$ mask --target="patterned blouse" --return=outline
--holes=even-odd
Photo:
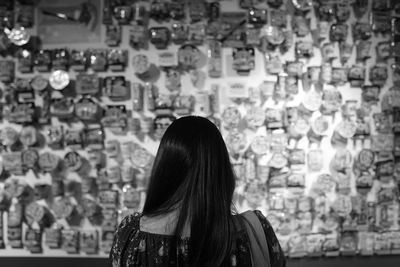
[[[110,252],[110,262],[112,267],[156,267],[189,266],[188,261],[189,238],[176,238],[175,236],[145,232],[140,230],[140,223],[141,213],[136,213],[127,216],[123,219],[116,231],[112,248]],[[251,266],[250,242],[247,236],[245,229],[241,229],[233,235],[233,244],[230,257],[227,257],[223,265],[233,267]],[[286,261],[280,245],[270,224],[260,211],[256,210],[255,212],[261,223],[264,230],[268,245],[271,267],[282,267],[286,266]]]

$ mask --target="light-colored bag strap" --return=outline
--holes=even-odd
[[[245,220],[245,225],[248,236],[250,241],[251,249],[252,267],[271,267],[270,260],[268,246],[263,228],[259,219],[256,214],[252,211],[247,211],[241,214]]]

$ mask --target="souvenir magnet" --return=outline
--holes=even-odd
[[[245,117],[249,127],[254,128],[255,128],[259,127],[263,125],[266,119],[266,112],[260,107],[253,106],[247,110]]]
[[[169,125],[173,124],[172,123],[176,118],[175,116],[169,115],[159,115],[154,118],[155,129],[155,134],[157,138],[161,139],[161,138],[165,132]]]
[[[83,121],[93,121],[93,122],[97,120],[99,115],[100,114],[102,109],[101,108],[91,97],[81,97],[75,104],[74,112],[76,117]]]
[[[170,16],[173,20],[180,21],[186,18],[185,6],[185,1],[173,1],[169,3],[170,12]]]
[[[83,133],[83,139],[84,143],[87,148],[96,149],[102,149],[104,145],[104,130],[99,126],[101,125],[94,124],[92,125],[88,125],[88,127],[84,128]]]
[[[342,42],[346,41],[348,32],[348,28],[347,24],[344,24],[336,23],[331,25],[330,34],[330,40],[333,42]]]
[[[206,25],[204,22],[200,21],[200,22],[193,23],[188,25],[188,41],[193,45],[201,45],[203,44],[205,39],[206,39]]]
[[[53,49],[52,52],[52,66],[53,70],[67,70],[69,66],[69,53],[67,49]]]
[[[268,13],[266,9],[259,9],[252,7],[248,9],[248,22],[256,27],[261,27],[267,23],[267,13]]]
[[[339,48],[340,60],[343,66],[344,65],[348,62],[352,54],[353,49],[353,45],[345,42],[340,42],[339,44]]]
[[[45,207],[41,205],[36,202],[33,202],[28,204],[25,208],[24,212],[24,216],[27,224],[31,226],[35,223],[37,223],[40,227],[45,228],[49,227],[54,221],[54,219],[49,210]]]
[[[292,17],[292,25],[293,31],[297,36],[302,37],[303,37],[310,33],[310,20],[304,17],[305,16],[296,15]]]
[[[74,111],[74,107],[73,98],[67,97],[63,97],[65,98],[57,99],[52,99],[52,103],[50,107],[50,112],[52,115],[57,117],[61,119],[70,119],[73,117]]]
[[[23,247],[22,240],[22,228],[23,212],[21,204],[17,202],[13,201],[9,210],[8,215],[7,229],[8,243],[9,244],[11,248],[21,248]]]
[[[289,152],[288,159],[289,163],[291,166],[300,165],[304,165],[305,163],[305,151],[302,149],[290,149]]]
[[[15,72],[15,63],[14,61],[6,60],[1,60],[0,63],[0,81],[5,83],[9,83],[13,81],[14,80]]]
[[[161,23],[168,20],[170,16],[169,15],[169,6],[167,2],[155,0],[156,1],[152,1],[150,5],[149,17],[159,23]]]
[[[106,25],[106,38],[105,42],[108,46],[112,47],[117,46],[120,44],[121,40],[121,26],[119,25],[114,25],[110,24],[112,25]]]
[[[343,233],[342,233],[339,245],[340,245],[340,249],[339,249],[342,255],[355,255],[357,250],[357,236],[356,238],[357,232],[351,231],[347,231]]]
[[[370,105],[377,104],[379,101],[380,90],[380,86],[376,85],[366,85],[362,86],[362,100],[370,104]]]
[[[94,71],[106,71],[107,67],[107,50],[105,49],[90,49],[86,52],[89,54],[89,65],[92,69]]]
[[[133,21],[131,24],[133,24],[147,26],[149,23],[149,16],[148,3],[144,2],[137,2],[132,5],[133,15],[132,13]]]
[[[370,68],[369,77],[370,80],[372,84],[380,86],[383,86],[385,83],[388,77],[388,70],[386,65],[375,65]]]
[[[346,22],[350,17],[350,5],[346,3],[342,2],[344,3],[337,3],[335,7],[336,8],[335,12],[336,16],[336,19],[340,22]]]
[[[321,50],[322,56],[325,61],[330,62],[337,57],[335,47],[333,43],[326,43],[322,45]]]
[[[130,28],[131,26],[129,33],[129,44],[134,50],[147,49],[148,47],[148,41],[149,37],[148,36],[148,32],[146,27],[142,25],[131,25]]]
[[[176,53],[171,52],[167,51],[163,51],[158,53],[158,64],[156,64],[160,67],[167,67],[176,66],[178,63],[178,61]]]
[[[239,75],[249,75],[249,72],[255,68],[255,52],[253,48],[234,48],[232,56],[233,56],[233,66],[234,70],[236,70]]]
[[[137,111],[141,111],[143,109],[144,97],[144,88],[141,84],[137,83],[132,83],[133,95],[132,94],[133,104],[133,110]]]
[[[390,42],[384,41],[380,42],[376,45],[376,47],[377,63],[378,61],[382,61],[385,62],[391,55],[391,49]]]
[[[118,191],[112,190],[103,190],[99,192],[99,201],[102,206],[107,208],[114,209],[118,207],[119,196]]]
[[[355,0],[353,4],[353,10],[356,18],[358,19],[362,18],[362,17],[368,10],[368,0]]]
[[[52,59],[52,54],[50,50],[38,50],[34,55],[34,67],[37,71],[42,72],[49,72],[51,67]]]
[[[96,254],[98,253],[99,239],[99,234],[97,230],[82,230],[80,233],[80,239],[79,243],[81,251],[86,253],[87,254]]]
[[[348,69],[346,68],[345,68],[336,67],[332,68],[332,76],[331,83],[335,85],[342,86],[347,82],[348,73]]]
[[[260,135],[256,135],[258,136],[254,137],[250,145],[252,151],[258,155],[262,155],[267,153],[269,150],[269,141],[267,137],[268,136]]]
[[[391,31],[391,12],[392,11],[389,10],[385,11],[373,11],[371,15],[372,25],[372,29],[374,32],[383,34],[387,33]]]
[[[323,151],[319,149],[313,149],[315,150],[310,150],[307,155],[307,161],[308,169],[311,171],[318,172],[316,171],[321,171],[323,167],[324,159],[323,155]]]
[[[126,133],[127,125],[127,113],[126,109],[124,105],[108,105],[104,112],[103,116],[101,120],[101,123],[103,127],[108,129],[117,135]]]
[[[6,146],[11,146],[15,144],[18,140],[19,136],[17,131],[13,128],[11,127],[7,127],[1,130],[1,140],[3,145]]]
[[[59,166],[60,160],[58,156],[52,153],[48,152],[43,152],[45,153],[40,154],[38,163],[40,168],[43,172],[52,172],[56,170]]]
[[[171,27],[171,39],[174,44],[180,45],[187,41],[188,37],[188,26],[182,23],[173,23]]]
[[[75,254],[79,253],[79,230],[75,230],[71,229],[68,230],[64,229],[61,231],[62,237],[62,249],[68,253],[69,254]]]
[[[273,129],[282,128],[285,126],[284,115],[284,111],[280,109],[276,109],[268,108],[265,112],[265,123],[267,128],[269,129]]]
[[[114,237],[114,230],[102,230],[101,246],[101,250],[105,253],[107,253],[112,249]],[[117,227],[116,225],[115,227]]]
[[[370,24],[368,23],[356,22],[352,27],[352,31],[353,39],[354,41],[359,40],[367,40],[371,38],[372,34],[372,30]]]
[[[356,130],[357,124],[354,122],[353,121],[344,119],[338,124],[335,131],[337,131],[342,137],[346,138],[350,138],[354,136]]]
[[[145,77],[148,76],[148,72],[150,67],[150,64],[146,55],[141,54],[137,54],[132,58],[132,62],[134,69],[135,73],[139,78],[144,79],[141,77]]]
[[[125,25],[129,23],[132,18],[132,7],[130,6],[119,5],[114,7],[113,12],[114,17],[118,22],[121,25]]]
[[[112,49],[108,51],[107,56],[107,63],[110,70],[115,72],[124,70],[127,64],[128,58],[128,52],[127,50],[117,49]]]
[[[122,201],[124,206],[130,209],[138,210],[141,202],[141,191],[136,188],[135,188],[128,184],[127,184],[123,186],[122,191]]]
[[[76,50],[72,50],[70,53],[70,68],[76,71],[82,71],[86,69],[88,61],[87,57],[87,53],[83,51]]]
[[[326,21],[330,22],[334,17],[335,13],[335,10],[333,5],[328,3],[321,3],[318,8],[318,12],[319,20],[322,21]]]
[[[28,43],[30,39],[30,35],[28,31],[22,26],[16,26],[10,30],[7,28],[4,29],[4,31],[7,35],[11,42],[17,46],[22,46]]]
[[[312,129],[316,134],[321,135],[325,135],[330,125],[329,120],[324,116],[319,116],[312,121],[311,126]]]
[[[34,65],[33,58],[33,54],[31,51],[24,49],[18,53],[18,70],[22,73],[31,73],[33,70],[33,63]]]
[[[207,16],[206,3],[203,1],[189,1],[189,14],[191,21],[191,23],[197,22],[201,20]]]
[[[2,158],[3,156],[3,163],[2,161],[3,168],[6,172],[7,171],[12,174],[21,175],[23,174],[22,163],[21,152],[10,152],[6,153],[3,153]]]
[[[32,126],[26,126],[22,128],[19,138],[22,144],[26,147],[33,146],[37,143],[38,139],[38,134],[36,129]]]
[[[154,27],[149,29],[150,38],[150,42],[157,48],[155,49],[166,49],[169,43],[170,39],[170,31],[168,28],[164,27]]]
[[[313,44],[312,42],[298,41],[297,41],[295,45],[295,49],[297,58],[309,58],[313,57],[314,53],[313,52]]]
[[[49,83],[47,79],[40,75],[36,75],[38,76],[33,77],[31,81],[31,86],[35,91],[39,91],[40,92],[46,89]]]
[[[111,101],[125,101],[130,99],[131,97],[131,91],[129,87],[129,82],[126,81],[124,76],[108,76],[110,77],[105,77],[103,80],[103,94],[108,96],[109,97]]]
[[[166,75],[165,86],[170,92],[179,92],[181,88],[181,74],[180,70],[176,67],[165,68]]]
[[[49,82],[53,89],[58,90],[62,90],[66,87],[67,87],[70,82],[69,74],[65,71],[61,70],[56,70],[52,72],[49,78]]]
[[[357,43],[356,48],[356,59],[360,61],[363,61],[369,58],[370,58],[370,50],[372,43],[371,41],[361,40]]]
[[[272,9],[269,14],[270,14],[271,25],[273,26],[286,28],[288,22],[287,21],[287,14],[284,10],[278,9]]]
[[[301,173],[293,173],[289,175],[287,179],[287,186],[291,188],[304,188],[305,186],[305,175]]]
[[[174,111],[178,116],[189,115],[193,110],[194,105],[195,101],[195,96],[191,95],[178,95],[174,100],[172,106],[174,110]]]
[[[349,69],[348,74],[348,78],[352,87],[360,87],[364,84],[365,76],[366,75],[364,66],[358,65],[354,65]]]
[[[99,93],[100,87],[100,81],[97,75],[95,74],[85,74],[81,73],[83,74],[78,74],[76,77],[76,82],[75,89],[77,94],[82,95],[96,95]]]
[[[192,69],[196,69],[200,59],[201,54],[197,47],[196,46],[187,44],[182,46],[178,49],[178,62],[181,68],[185,70]]]
[[[26,102],[28,103],[23,103],[15,104],[11,106],[10,113],[5,116],[6,118],[8,115],[8,120],[11,122],[24,124],[25,123],[32,123],[35,119],[35,113],[36,109],[35,108],[35,104],[31,102]]]
[[[330,88],[327,88],[323,91],[321,109],[321,113],[324,115],[329,115],[333,114],[340,109],[342,102],[342,96],[339,90],[338,90],[334,87]]]
[[[71,151],[67,153],[66,153],[64,157],[64,163],[65,163],[67,168],[71,171],[79,171],[79,170],[83,165],[83,158],[75,151]]]
[[[318,92],[315,90],[311,90],[305,93],[302,103],[302,104],[307,110],[311,111],[315,111],[319,109],[322,103],[322,93]]]

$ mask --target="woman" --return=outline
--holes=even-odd
[[[251,266],[250,242],[245,229],[241,224],[238,216],[232,210],[232,199],[235,187],[235,176],[233,172],[226,146],[220,133],[216,126],[204,117],[187,116],[176,120],[169,126],[161,140],[152,171],[147,192],[147,196],[142,213],[133,214],[125,217],[117,229],[110,257],[113,266]],[[278,241],[270,225],[260,211],[255,212],[261,223],[267,240],[271,266],[285,266],[285,259]]]

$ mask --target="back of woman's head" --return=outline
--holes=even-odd
[[[231,208],[233,192],[235,187],[235,180],[225,143],[217,127],[206,118],[191,116],[176,119],[166,131],[161,141],[155,160],[149,183],[143,214],[148,216],[161,215],[177,209],[179,214],[176,230],[177,235],[181,234],[186,220],[191,224],[189,259],[191,266],[219,266],[230,248],[230,232],[232,227],[231,216]]]

